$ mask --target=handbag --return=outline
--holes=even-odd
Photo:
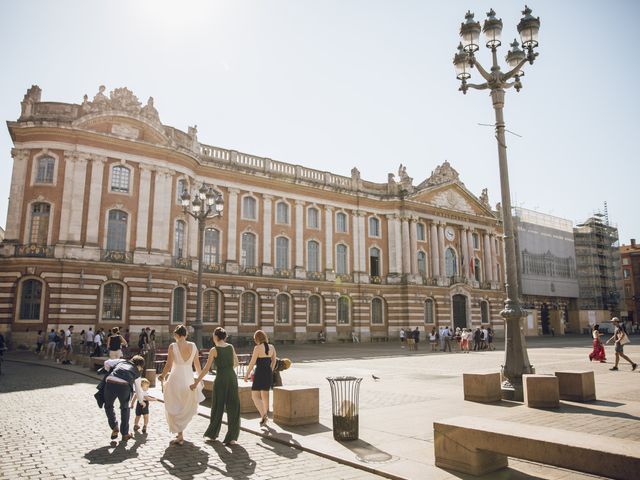
[[[631,342],[626,332],[623,331],[619,342],[621,346],[622,345],[625,345]]]

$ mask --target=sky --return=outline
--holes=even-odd
[[[126,85],[143,103],[152,95],[162,122],[185,131],[189,125],[197,125],[199,142],[348,176],[355,166],[366,180],[382,183],[403,164],[417,186],[438,166],[448,159],[468,189],[477,195],[486,187],[492,204],[500,201],[498,158],[493,129],[494,115],[488,91],[459,92],[452,59],[459,41],[459,26],[469,8],[482,23],[492,6],[504,23],[503,44],[498,53],[502,65],[509,43],[516,37],[523,4],[514,1],[336,0],[234,0],[214,1],[112,0],[0,1],[0,119],[11,122],[20,116],[20,101],[32,83],[42,87],[42,100],[80,103],[85,92],[91,99],[103,83],[109,91]],[[640,92],[635,86],[640,68],[634,54],[640,5],[638,1],[533,0],[529,5],[541,20],[539,58],[526,68],[521,92],[507,91],[505,111],[507,138],[512,204],[579,222],[608,205],[609,221],[619,227],[621,244],[640,237],[637,191],[640,168],[635,141],[639,131]],[[0,132],[0,226],[5,226],[12,166],[10,137],[5,127]],[[488,68],[491,53],[482,46],[477,58]],[[481,82],[476,72],[470,81]]]

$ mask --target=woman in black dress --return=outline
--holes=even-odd
[[[268,343],[268,336],[261,330],[257,330],[254,335],[254,341],[256,345],[253,350],[252,357],[246,371],[244,378],[245,382],[248,382],[248,377],[255,365],[256,368],[252,385],[252,399],[261,417],[260,424],[261,427],[266,425],[268,419],[269,403],[269,392],[272,382],[273,369],[276,361],[276,352],[274,347]]]

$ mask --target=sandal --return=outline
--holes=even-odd
[[[181,446],[184,445],[184,439],[176,439],[178,438],[174,439],[170,442],[170,445],[177,445]]]
[[[233,446],[238,445],[237,441],[233,440],[227,442],[225,442],[224,445],[227,446]]]
[[[143,434],[146,434],[147,432],[147,427],[145,426],[143,426],[142,431]]]
[[[111,437],[109,437],[113,440],[117,439],[119,433],[119,429],[120,428],[116,427],[112,430]]]
[[[139,425],[135,425],[133,429],[136,433],[140,428],[140,426]]]

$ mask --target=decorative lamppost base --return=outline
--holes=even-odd
[[[501,394],[503,400],[508,400],[512,401],[523,402],[524,400],[523,383],[512,383],[506,380],[501,384]]]

